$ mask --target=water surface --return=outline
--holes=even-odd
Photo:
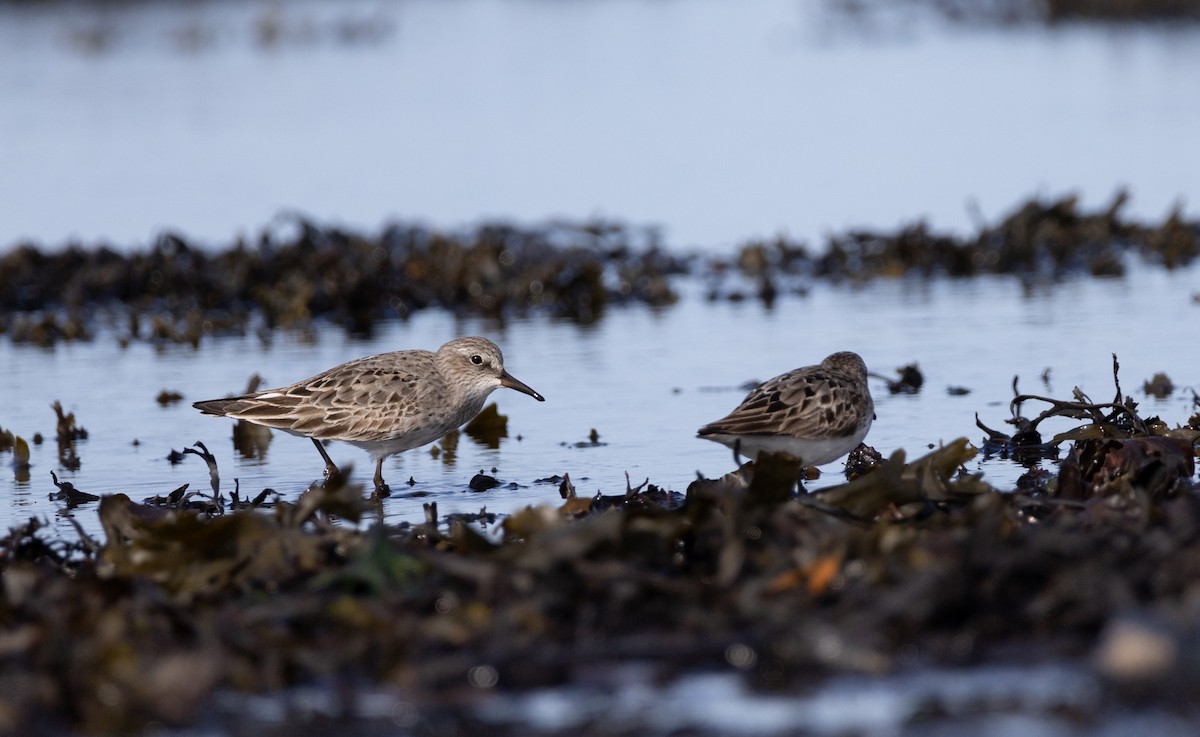
[[[492,217],[524,220],[601,215],[663,225],[671,244],[715,247],[784,231],[807,240],[851,226],[889,227],[926,216],[938,227],[966,230],[980,214],[991,220],[1033,193],[1080,192],[1089,205],[1106,201],[1122,185],[1132,188],[1134,214],[1158,219],[1179,200],[1193,213],[1200,186],[1200,86],[1200,31],[1183,26],[963,28],[928,19],[864,28],[844,23],[817,4],[790,0],[653,2],[621,1],[420,0],[274,3],[254,0],[208,0],[188,3],[22,4],[0,7],[0,248],[25,237],[54,244],[71,237],[111,240],[121,247],[147,241],[165,227],[218,243],[256,230],[285,208],[366,228],[398,216],[450,227]]]
[[[1025,392],[1068,398],[1076,385],[1101,402],[1114,396],[1111,353],[1119,354],[1123,389],[1141,401],[1144,416],[1160,415],[1172,426],[1188,421],[1200,379],[1197,348],[1187,328],[1200,308],[1192,299],[1199,267],[1177,272],[1138,267],[1123,279],[1080,279],[1026,290],[1014,278],[992,277],[961,281],[881,281],[860,289],[816,284],[806,296],[786,296],[770,310],[755,302],[707,302],[695,284],[684,284],[682,303],[659,311],[638,307],[611,310],[594,326],[534,317],[501,325],[432,311],[384,326],[369,340],[348,338],[339,328],[321,327],[312,338],[282,333],[265,343],[257,337],[205,340],[198,349],[134,344],[122,350],[114,336],[103,333],[94,341],[41,350],[0,341],[0,370],[8,384],[0,425],[28,438],[38,431],[51,440],[33,448],[31,479],[0,478],[0,490],[10,502],[0,509],[0,527],[43,514],[74,535],[51,501],[51,471],[91,494],[124,492],[136,499],[166,493],[187,482],[192,490],[208,490],[208,470],[195,455],[174,466],[165,457],[200,440],[216,455],[227,494],[238,478],[244,495],[270,487],[292,500],[322,473],[322,461],[307,440],[276,432],[264,458],[241,458],[232,447],[232,421],[200,415],[189,403],[240,392],[254,372],[271,385],[287,384],[359,355],[405,348],[434,348],[457,335],[484,334],[502,345],[510,372],[546,396],[544,404],[505,389],[491,395],[509,419],[509,437],[493,450],[462,437],[453,463],[418,448],[387,460],[384,474],[396,491],[429,494],[387,499],[385,512],[391,520],[421,519],[423,502],[436,501],[441,512],[509,511],[559,500],[557,485],[536,480],[569,472],[580,494],[621,493],[628,477],[683,493],[698,473],[712,477],[733,470],[733,454],[721,445],[694,438],[696,428],[727,413],[745,394],[738,386],[817,361],[835,350],[857,350],[875,372],[893,375],[896,367],[916,361],[927,382],[918,396],[890,396],[882,380],[872,382],[878,417],[866,441],[885,455],[904,448],[910,458],[962,435],[980,443],[975,414],[992,427],[1005,430],[1014,375]],[[91,434],[77,445],[81,469],[65,471],[58,461],[51,404],[57,398]],[[997,486],[1009,489],[1024,469],[1010,461],[978,459],[971,467]],[[370,483],[370,457],[356,448],[334,443],[329,451],[338,464],[353,464],[358,482]],[[1162,370],[1180,387],[1164,401],[1143,396],[1140,384]],[[484,493],[467,491],[469,479],[482,469],[499,479],[503,486]],[[180,391],[186,400],[163,408],[154,399],[161,389]],[[839,481],[842,463],[835,461],[811,489]],[[85,505],[73,513],[88,529],[96,530],[95,514]],[[579,448],[594,427],[604,445]],[[949,386],[969,388],[965,397],[948,394]],[[1046,423],[1044,431],[1066,430],[1067,424]],[[1049,387],[1040,377],[1049,368]]]

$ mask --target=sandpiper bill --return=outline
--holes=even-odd
[[[756,459],[760,452],[786,453],[799,460],[803,467],[817,466],[833,461],[854,449],[866,436],[874,418],[874,406],[867,382],[867,369],[861,357],[854,352],[838,352],[827,357],[818,365],[802,367],[775,377],[754,388],[730,414],[699,429],[698,437],[716,441]]]
[[[544,402],[544,397],[506,372],[500,348],[482,337],[464,337],[447,342],[436,351],[408,350],[379,354],[351,361],[290,385],[231,398],[196,402],[193,406],[206,414],[233,418],[311,438],[324,461],[326,478],[338,471],[320,441],[339,440],[366,450],[375,461],[375,492],[384,497],[389,491],[382,475],[382,463],[388,456],[430,443],[471,420],[480,412],[488,396],[497,388],[509,387]]]

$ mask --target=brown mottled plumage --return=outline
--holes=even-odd
[[[827,357],[818,365],[802,367],[771,379],[752,390],[738,407],[727,416],[699,429],[697,436],[721,443],[753,458],[761,452],[785,452],[800,460],[804,466],[816,466],[835,460],[855,448],[865,437],[874,418],[874,407],[867,382],[867,369],[860,356],[852,352],[838,352]]]
[[[479,337],[462,337],[444,344],[435,352],[413,349],[359,358],[288,386],[231,398],[196,402],[193,406],[206,414],[229,417],[311,438],[325,461],[327,477],[337,470],[319,441],[340,440],[365,449],[376,462],[375,484],[377,493],[388,492],[382,477],[382,462],[387,456],[430,443],[476,416],[493,390],[504,386],[527,394],[542,402],[544,397],[506,372],[501,351],[493,342]]]

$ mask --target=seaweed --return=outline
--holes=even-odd
[[[60,482],[56,474],[51,470],[51,478],[58,491],[50,495],[50,500],[61,501],[65,501],[68,507],[74,507],[86,503],[100,500],[100,496],[79,490],[71,482],[67,481]]]
[[[924,383],[924,376],[915,362],[896,368],[897,378],[893,379],[878,373],[870,372],[869,376],[885,380],[889,394],[918,394]]]
[[[487,475],[481,471],[472,477],[469,482],[467,487],[474,492],[483,492],[500,486],[501,482],[493,476]]]
[[[268,503],[269,489],[248,504],[236,489],[225,504],[214,459],[199,445],[186,449],[209,465],[212,495],[194,495],[185,486],[141,504],[120,493],[98,499],[103,542],[51,543],[37,521],[15,528],[0,543],[0,623],[5,633],[0,706],[14,732],[55,722],[63,729],[128,733],[153,723],[194,724],[219,690],[262,692],[303,684],[390,685],[403,688],[408,702],[421,713],[471,702],[470,687],[512,691],[566,682],[602,664],[655,660],[661,677],[730,667],[754,688],[793,689],[825,673],[900,670],[916,650],[925,662],[964,664],[1012,646],[1035,644],[1042,658],[1096,654],[1095,668],[1134,696],[1169,683],[1195,654],[1187,606],[1200,555],[1200,500],[1193,475],[1196,431],[1146,419],[1119,389],[1114,402],[1092,403],[1077,390],[1071,400],[1017,394],[1012,409],[1043,402],[1049,408],[1022,424],[1031,433],[1048,417],[1066,417],[1082,423],[1052,441],[1071,445],[1056,477],[1040,468],[1014,490],[996,489],[964,467],[978,451],[962,437],[910,461],[901,449],[885,460],[865,446],[856,451],[862,467],[846,482],[809,494],[795,492],[796,462],[767,454],[720,479],[698,479],[682,498],[645,481],[613,494],[578,495],[569,473],[539,481],[558,484],[562,504],[532,507],[503,518],[485,512],[440,518],[432,502],[422,523],[387,524],[362,489],[337,475],[291,501]],[[1139,664],[1124,654],[1135,640],[1156,635],[1160,656]],[[1179,625],[1146,631],[1130,625],[1130,612]],[[451,711],[450,722],[466,729],[471,711]]]
[[[1158,372],[1150,379],[1143,383],[1143,391],[1148,395],[1158,399],[1164,399],[1170,396],[1174,392],[1175,387],[1169,376],[1162,372]]]
[[[836,0],[826,6],[829,11],[873,29],[881,18],[893,16],[897,8],[906,12],[933,11],[951,22],[1008,26],[1015,24],[1039,24],[1050,25],[1085,22],[1104,22],[1115,26],[1151,22],[1193,23],[1200,19],[1200,8],[1185,0],[1034,0],[993,0],[986,2],[967,0],[912,0],[902,3],[855,0]]]
[[[769,308],[783,294],[806,295],[815,281],[853,285],[883,278],[961,278],[984,274],[1012,274],[1028,285],[1082,275],[1120,277],[1132,254],[1169,269],[1187,266],[1200,254],[1200,224],[1172,211],[1160,224],[1136,223],[1121,215],[1129,195],[1123,191],[1095,212],[1082,212],[1074,196],[1028,201],[971,236],[937,233],[921,222],[889,232],[854,230],[829,235],[822,250],[785,238],[748,241],[731,256],[668,253],[656,228],[611,222],[554,223],[526,226],[489,222],[470,231],[446,232],[406,223],[392,223],[377,233],[354,232],[291,214],[284,219],[292,228],[263,231],[254,244],[240,241],[218,248],[203,248],[174,233],[164,233],[147,249],[21,244],[0,256],[0,331],[15,343],[50,346],[62,341],[94,339],[97,318],[121,326],[117,340],[198,346],[209,336],[258,334],[265,342],[277,328],[310,334],[319,319],[341,326],[351,334],[369,335],[380,322],[438,308],[500,320],[538,313],[586,324],[598,321],[611,307],[636,304],[663,310],[678,301],[678,280],[691,276],[706,281],[709,299],[745,300],[751,294]]]
[[[77,471],[81,466],[81,461],[76,451],[75,444],[77,440],[87,439],[88,435],[86,428],[79,426],[73,412],[64,412],[60,402],[56,400],[51,406],[57,417],[56,428],[56,434],[58,446],[58,456],[60,465],[66,470]]]
[[[609,443],[600,441],[600,436],[595,428],[591,428],[589,432],[586,440],[578,441],[571,443],[564,441],[559,444],[562,446],[580,449],[585,448],[604,447]]]

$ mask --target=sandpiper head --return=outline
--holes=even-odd
[[[844,351],[831,354],[824,359],[821,364],[824,368],[840,371],[849,374],[866,376],[867,372],[867,368],[862,358],[856,353],[848,351]]]
[[[544,397],[522,382],[510,375],[504,368],[502,352],[498,346],[486,338],[472,336],[455,339],[444,344],[437,352],[438,359],[446,363],[456,373],[471,382],[491,387],[507,387],[529,395],[540,401],[545,401]]]

